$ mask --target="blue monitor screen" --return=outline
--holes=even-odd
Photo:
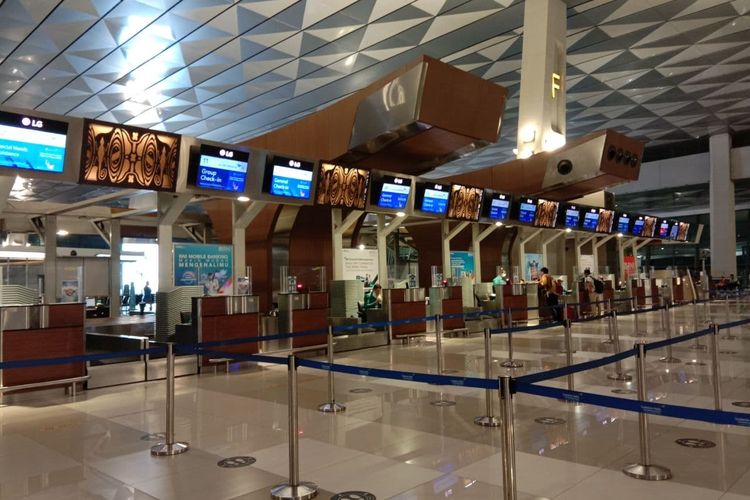
[[[411,185],[411,180],[392,176],[384,176],[382,187],[377,205],[382,208],[387,208],[401,210],[407,206]]]
[[[47,119],[36,118],[7,112],[0,112],[0,167],[21,169],[42,172],[63,173],[66,146],[68,123]]]
[[[200,155],[195,177],[195,185],[200,188],[234,192],[244,192],[249,154],[245,152],[226,149],[203,144],[200,148]]]
[[[536,211],[536,202],[530,199],[526,199],[521,201],[520,205],[519,214],[519,222],[524,223],[532,224],[534,222]]]
[[[619,216],[617,226],[617,232],[622,233],[628,233],[629,231],[629,225],[630,219],[628,215],[627,214],[623,214]]]
[[[422,203],[420,208],[422,211],[439,214],[445,214],[448,204],[449,193],[448,190],[448,186],[436,185],[428,185],[424,192]]]
[[[668,237],[669,233],[669,224],[667,221],[663,221],[660,226],[659,229],[659,238],[665,239]]]
[[[575,206],[570,206],[566,209],[565,216],[565,220],[564,224],[566,228],[570,228],[572,229],[577,228],[579,224],[580,214],[579,210]]]
[[[496,194],[492,197],[490,206],[489,217],[494,220],[505,220],[508,216],[510,201],[509,196],[502,194]]]
[[[587,211],[584,217],[583,225],[583,229],[588,230],[594,231],[597,226],[599,218],[599,212],[594,210],[595,211]]]
[[[671,226],[669,237],[670,240],[676,240],[678,235],[679,229],[679,224],[680,223],[676,222]]]
[[[633,223],[632,234],[635,236],[640,236],[643,230],[644,223],[644,219],[640,216],[639,218],[635,220],[634,225]]]
[[[264,188],[268,183],[266,191],[272,195],[306,200],[310,198],[314,166],[313,162],[299,160],[276,156],[269,160],[266,166],[266,177],[270,176],[270,183],[264,179]]]

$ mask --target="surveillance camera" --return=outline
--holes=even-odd
[[[562,159],[557,164],[557,170],[560,175],[567,175],[571,173],[573,168],[573,165],[571,161],[566,159]]]

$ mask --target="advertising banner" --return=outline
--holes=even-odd
[[[635,256],[629,255],[631,256],[624,256],[623,266],[625,278],[626,280],[632,277],[636,276],[636,267]]]
[[[343,267],[343,280],[358,280],[369,284],[378,274],[378,251],[375,249],[359,249],[345,248],[342,251]]]
[[[174,244],[174,266],[175,286],[203,285],[205,295],[232,295],[232,247],[228,245],[206,244]]]
[[[474,260],[474,256],[472,252],[462,251],[451,251],[450,256],[452,276],[459,278],[462,276],[466,276],[473,277],[475,267]]]
[[[534,281],[539,279],[540,274],[539,270],[544,266],[541,263],[543,256],[542,254],[530,253],[526,253],[525,255],[524,270],[524,279],[527,281]]]

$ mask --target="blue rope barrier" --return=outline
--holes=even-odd
[[[717,424],[729,425],[750,426],[750,414],[734,412],[721,411],[640,401],[569,390],[531,384],[516,379],[514,386],[515,391],[539,396],[612,408],[639,413],[707,422]]]
[[[743,319],[745,320],[740,320],[732,322],[721,324],[718,325],[720,330],[723,329],[730,329],[736,327],[737,327],[750,323],[750,319]]]
[[[657,341],[645,344],[645,348],[646,352],[653,350],[660,349],[672,345],[684,342],[707,335],[713,333],[713,328],[707,328],[705,329],[671,338],[659,341]]]
[[[564,367],[522,376],[515,379],[516,381],[531,384],[565,376],[592,369],[601,367],[612,363],[626,359],[635,355],[636,353],[635,349],[629,349],[619,353],[595,360],[580,363]]]
[[[200,347],[216,347],[238,345],[248,343],[256,343],[266,341],[288,339],[323,334],[328,332],[328,328],[320,328],[318,329],[314,329],[284,334],[278,334],[263,336],[243,337],[232,339],[200,342],[200,343],[195,344]]]
[[[375,368],[365,368],[348,365],[338,364],[332,364],[304,358],[298,358],[298,365],[310,368],[362,376],[366,376],[396,380],[426,383],[434,385],[446,385],[477,388],[484,389],[499,389],[499,381],[495,379],[488,379],[469,377],[457,377],[391,370]]]
[[[575,320],[571,320],[572,323],[582,323],[599,320],[612,316],[608,313],[604,314],[602,314],[595,316],[588,317],[584,318],[580,318]]]
[[[166,353],[166,349],[162,347],[154,347],[146,349],[96,354],[88,354],[55,358],[49,358],[22,360],[13,360],[0,362],[0,369],[7,369],[31,367],[61,365],[86,362],[129,357],[136,357],[144,355],[149,355],[162,354]]]

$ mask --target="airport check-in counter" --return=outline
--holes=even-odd
[[[651,300],[653,305],[661,305],[661,300],[662,294],[658,283],[656,278],[650,278],[647,282],[652,299]]]
[[[671,285],[672,303],[680,303],[685,302],[686,298],[684,297],[686,296],[684,288],[685,284],[685,280],[680,277],[671,278]]]
[[[279,317],[279,333],[283,334],[328,328],[329,304],[329,297],[327,292],[312,292],[308,293],[287,293],[278,295]],[[304,336],[280,341],[274,344],[269,341],[268,346],[263,346],[264,351],[305,348],[312,346],[325,346],[327,342],[327,331],[317,334]]]
[[[529,318],[529,311],[526,309],[533,306],[529,303],[529,299],[525,292],[525,285],[515,285],[507,284],[505,285],[494,285],[494,289],[496,296],[496,303],[498,308],[502,308],[517,309],[512,312],[512,321],[526,322]],[[535,298],[533,304],[536,305],[537,299]]]
[[[646,297],[648,294],[646,288],[647,280],[635,278],[633,278],[630,281],[631,296],[635,297],[637,306],[641,308],[646,307]]]
[[[257,296],[247,295],[233,295],[226,296],[192,297],[192,319],[198,342],[220,341],[241,338],[259,336],[260,328],[259,302]],[[255,354],[259,352],[259,345],[255,342],[236,345],[221,346],[215,349],[230,353]],[[206,366],[212,356],[202,356],[201,365]]]
[[[390,321],[395,321],[414,318],[425,317],[426,313],[425,298],[425,289],[421,288],[415,288],[403,289],[400,288],[396,289],[388,289],[384,291],[385,305],[388,311],[388,316]],[[426,332],[426,322],[418,322],[414,323],[394,326],[390,327],[390,339],[397,339],[420,333]]]
[[[429,289],[430,305],[430,315],[434,315],[438,314],[443,315],[459,314],[463,313],[463,299],[461,286],[450,286],[446,287],[432,287]],[[465,328],[465,323],[462,316],[457,318],[447,318],[442,321],[443,331],[446,331]]]
[[[0,341],[2,361],[10,361],[65,357],[82,355],[85,351],[84,325],[85,307],[83,303],[68,303],[63,304],[0,306]],[[85,362],[69,364],[5,369],[0,371],[2,390],[23,389],[44,386],[54,386],[56,381],[60,381],[60,385],[71,385],[71,380],[79,379],[83,381],[86,377]]]

